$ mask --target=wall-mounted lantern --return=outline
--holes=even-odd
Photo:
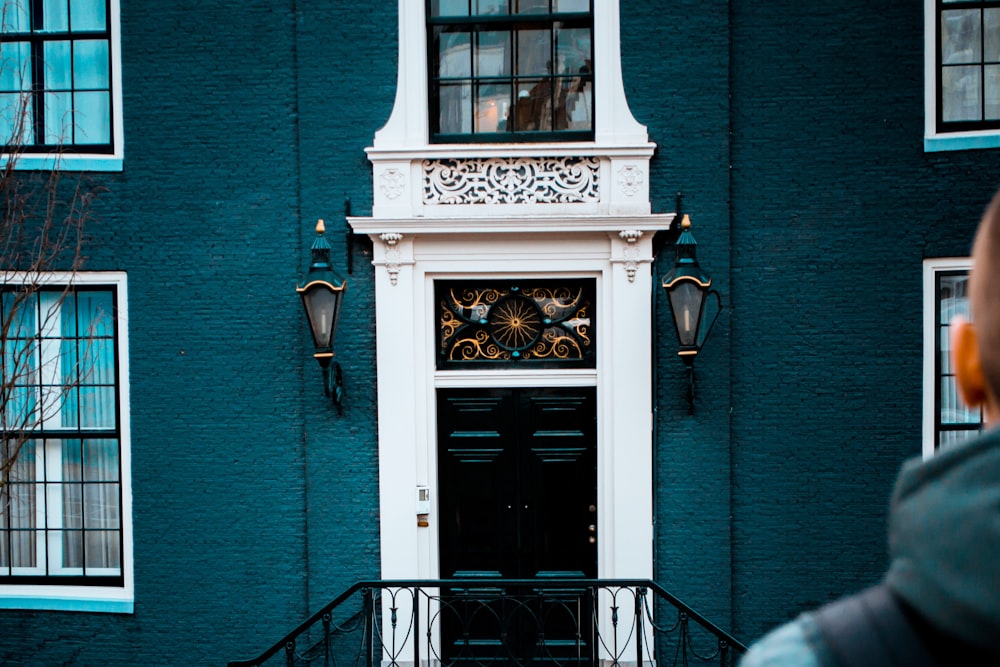
[[[689,369],[689,382],[688,393],[690,405],[690,414],[694,414],[694,361],[710,332],[721,310],[721,300],[717,290],[711,289],[712,279],[700,269],[696,255],[696,240],[690,231],[691,221],[685,213],[681,223],[681,232],[675,244],[676,260],[672,269],[663,277],[662,284],[667,293],[679,344],[679,354]]]
[[[333,347],[344,294],[348,283],[333,268],[330,261],[331,247],[324,237],[325,227],[322,218],[316,225],[317,238],[311,246],[311,263],[307,275],[295,289],[301,298],[315,345],[314,357],[322,369],[325,395],[331,397],[337,408],[342,415],[343,380],[340,365],[333,361],[334,354]]]

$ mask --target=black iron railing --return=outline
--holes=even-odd
[[[747,648],[654,582],[647,580],[586,580],[580,579],[522,580],[478,579],[370,581],[355,584],[256,658],[228,663],[230,667],[260,667],[267,665],[342,667],[419,666],[437,663],[444,667],[488,667],[537,665],[546,667],[621,666],[710,664],[725,667],[734,665]]]

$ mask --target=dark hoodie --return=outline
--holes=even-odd
[[[946,635],[988,652],[1000,654],[1000,429],[995,428],[977,440],[939,453],[929,460],[907,462],[899,475],[892,498],[889,523],[889,547],[891,562],[886,578],[887,585],[931,626]]]

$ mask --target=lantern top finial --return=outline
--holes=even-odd
[[[316,226],[316,234],[321,235],[325,233],[325,224],[323,219],[318,219]]]
[[[690,228],[691,222],[688,214],[684,214],[681,221],[680,225],[682,230],[686,230]]]

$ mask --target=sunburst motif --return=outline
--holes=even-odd
[[[491,310],[489,320],[494,338],[502,345],[510,349],[518,350],[528,347],[536,340],[542,329],[541,324],[541,318],[537,308],[533,302],[523,297],[514,297],[500,303]]]

